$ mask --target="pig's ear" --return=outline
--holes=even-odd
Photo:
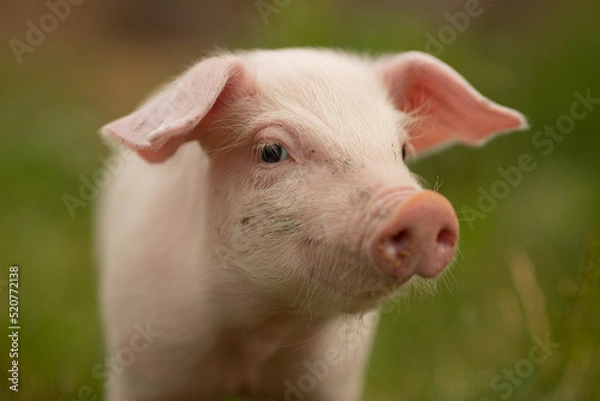
[[[163,161],[172,155],[182,143],[198,138],[198,130],[194,129],[205,119],[211,110],[217,108],[216,104],[225,98],[229,99],[245,92],[247,88],[245,69],[241,61],[233,55],[208,58],[198,63],[150,98],[132,113],[103,126],[100,130],[101,135],[113,137],[151,162],[155,163]]]
[[[409,114],[416,117],[415,123],[409,127],[410,141],[416,152],[428,151],[455,141],[473,145],[481,145],[495,134],[529,128],[523,115],[514,110],[497,104],[486,98],[470,85],[462,76],[449,66],[436,58],[427,54],[415,51],[401,54],[393,57],[380,60],[378,66],[396,107]]]

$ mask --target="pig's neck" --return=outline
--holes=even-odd
[[[243,314],[230,315],[228,320],[222,322],[215,341],[203,360],[202,366],[210,366],[211,371],[216,372],[215,382],[219,394],[230,396],[240,393],[262,395],[270,388],[284,382],[288,378],[298,377],[297,367],[315,355],[320,355],[319,350],[326,348],[331,340],[331,332],[328,328],[339,325],[335,322],[321,319],[311,321],[288,314],[265,313],[261,315]],[[241,310],[248,311],[258,304],[254,303]],[[201,377],[207,375],[202,371]],[[239,317],[243,320],[236,321]]]
[[[305,309],[300,309],[288,300],[283,300],[254,287],[249,283],[237,277],[227,280],[227,285],[213,286],[212,299],[219,307],[219,315],[220,323],[225,327],[250,328],[265,327],[268,331],[273,327],[293,327],[297,330],[304,330],[311,331],[319,328],[331,321],[341,317],[341,314]]]
[[[256,364],[268,364],[270,360],[278,360],[285,355],[290,354],[298,358],[319,346],[322,341],[323,333],[327,333],[329,327],[339,326],[339,316],[332,315],[308,316],[298,310],[257,291],[250,290],[246,285],[233,284],[218,294],[219,304],[218,324],[216,326],[218,331],[215,349],[220,350],[216,355],[221,359],[225,349],[227,355],[232,354],[241,371],[250,370]]]
[[[290,352],[294,349],[305,347],[307,351],[321,343],[321,337],[332,328],[355,327],[364,315],[364,311],[354,314],[312,307],[310,300],[298,299],[273,295],[258,287],[250,280],[244,278],[238,269],[220,264],[214,264],[220,268],[211,269],[212,275],[208,288],[209,296],[207,304],[219,312],[212,315],[212,322],[216,330],[217,349],[225,348],[235,350],[234,355],[247,355],[251,359],[258,354],[264,357],[277,349],[285,349]]]

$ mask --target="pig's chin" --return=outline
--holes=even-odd
[[[362,259],[357,255],[346,254],[341,259],[338,254],[336,260],[331,260],[330,264],[324,263],[322,258],[320,264],[316,264],[314,269],[309,270],[309,276],[307,282],[309,286],[308,292],[322,294],[322,301],[324,308],[332,312],[351,313],[361,313],[380,308],[383,306],[404,288],[411,286],[412,277],[399,278],[388,276],[381,273],[372,262],[366,259]]]
[[[388,304],[394,304],[400,299],[408,295],[427,296],[435,294],[439,278],[429,279],[414,275],[401,280],[384,277],[378,274],[368,278],[359,273],[355,275],[365,281],[352,283],[342,279],[336,282],[325,282],[313,283],[313,291],[321,290],[325,296],[323,304],[325,313],[359,314],[375,310],[385,309]],[[318,307],[314,303],[313,308]],[[343,266],[350,269],[350,266]]]

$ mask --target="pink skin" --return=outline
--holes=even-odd
[[[215,400],[242,395],[257,399],[321,401],[357,401],[362,399],[362,381],[381,302],[398,293],[409,280],[411,286],[438,275],[451,262],[458,236],[458,224],[451,204],[438,193],[422,190],[402,158],[403,146],[419,155],[455,142],[478,146],[497,133],[527,127],[523,116],[482,96],[461,75],[436,58],[416,51],[374,60],[325,49],[284,49],[220,54],[197,63],[130,114],[104,126],[101,132],[138,154],[124,159],[122,171],[114,175],[101,201],[98,217],[98,252],[100,260],[102,306],[109,360],[130,349],[137,325],[149,325],[156,334],[147,348],[135,350],[135,358],[114,372],[94,369],[94,377],[108,382],[107,401]],[[262,161],[257,149],[274,143],[286,149],[290,156],[274,163]],[[323,374],[313,390],[301,392],[290,389],[316,365]],[[358,338],[350,348],[348,333]]]
[[[446,198],[432,191],[422,191],[403,200],[395,209],[391,217],[381,225],[375,235],[370,240],[370,251],[378,267],[384,273],[402,280],[407,280],[415,274],[425,278],[434,278],[449,264],[454,254],[458,236],[458,223],[456,215],[452,206]]]
[[[481,145],[489,139],[489,132],[504,133],[519,129],[527,128],[527,123],[519,112],[497,104],[482,96],[461,76],[450,67],[440,62],[433,56],[414,51],[401,54],[387,59],[381,66],[384,77],[391,89],[397,107],[409,113],[424,113],[436,119],[425,119],[414,128],[411,144],[417,152],[428,151],[432,148],[438,148],[456,139],[466,144]],[[447,135],[454,132],[454,137]]]

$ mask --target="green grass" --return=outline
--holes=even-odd
[[[502,393],[489,387],[492,379],[528,356],[535,335],[544,337],[546,331],[562,346],[511,392],[509,400],[595,400],[600,389],[600,303],[596,282],[600,261],[600,164],[598,160],[600,145],[600,109],[592,111],[547,157],[531,144],[531,135],[570,110],[574,92],[591,88],[592,96],[600,98],[600,32],[591,17],[598,14],[600,7],[589,0],[561,8],[544,7],[530,24],[515,16],[515,27],[476,21],[440,56],[467,77],[482,92],[497,101],[523,111],[530,119],[531,131],[498,138],[482,149],[456,148],[413,164],[414,170],[432,184],[443,183],[440,189],[458,208],[477,205],[479,186],[488,189],[499,177],[496,169],[513,165],[524,152],[532,155],[537,165],[484,219],[475,221],[473,230],[463,221],[458,262],[435,296],[411,299],[384,316],[369,367],[365,400],[499,400]],[[19,67],[7,52],[0,62],[0,129],[0,254],[3,272],[12,264],[20,265],[21,391],[17,397],[1,385],[0,399],[72,400],[84,385],[101,395],[101,383],[92,377],[91,369],[102,360],[102,337],[97,308],[96,273],[91,246],[92,206],[81,207],[72,220],[60,198],[65,194],[77,195],[80,174],[89,178],[100,165],[98,156],[108,153],[94,133],[101,124],[127,111],[157,84],[200,55],[194,44],[181,44],[176,52],[125,42],[105,42],[92,36],[84,45],[64,36],[52,37]],[[249,35],[218,44],[227,47],[333,46],[371,52],[424,49],[426,31],[436,32],[440,25],[394,6],[389,8],[341,7],[332,2],[291,2],[264,27],[255,15],[250,15]],[[511,274],[532,271],[528,259],[535,268],[534,279],[524,289],[516,286]],[[1,363],[4,382],[9,359],[2,340]],[[482,17],[500,10],[491,5]],[[3,311],[7,287],[1,285]],[[4,311],[0,323],[8,325]]]

